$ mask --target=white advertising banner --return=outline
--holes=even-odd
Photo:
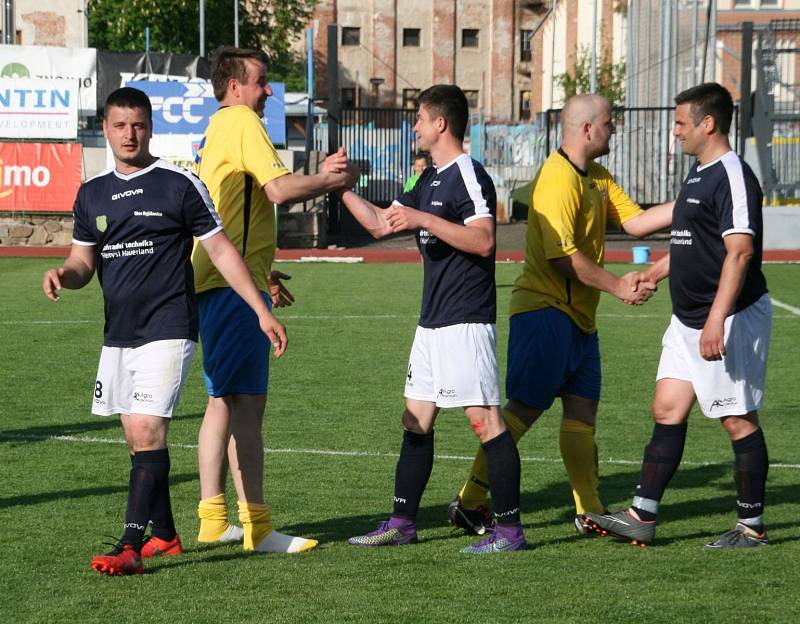
[[[78,120],[78,99],[75,81],[70,79],[20,79],[0,78],[0,138],[49,139],[73,139],[77,138]]]
[[[74,81],[76,92],[79,97],[79,108],[84,115],[96,116],[97,106],[96,98],[97,78],[97,51],[93,48],[69,48],[23,45],[0,45],[0,78],[36,78],[45,79],[68,78]]]

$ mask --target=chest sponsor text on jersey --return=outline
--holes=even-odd
[[[690,230],[686,229],[679,230],[673,229],[670,233],[671,237],[670,242],[671,245],[693,245],[692,234]]]

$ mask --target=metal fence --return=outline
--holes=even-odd
[[[674,126],[674,108],[616,108],[613,113],[616,131],[610,142],[610,154],[597,159],[634,200],[646,206],[673,200],[694,160],[683,155],[672,133]],[[561,141],[560,110],[549,110],[535,117],[530,124],[511,126],[498,126],[473,124],[471,135],[473,157],[481,160],[499,185],[511,189],[530,181],[549,154],[558,147]],[[735,111],[730,137],[731,144],[736,146],[738,137],[738,116]]]
[[[407,109],[365,108],[340,109],[338,124],[338,144],[344,147],[349,157],[357,163],[362,172],[357,191],[361,196],[377,205],[387,206],[401,193],[404,183],[412,173],[413,157],[416,151],[416,138],[413,129],[416,119],[416,111]],[[318,125],[315,131],[315,143],[318,149],[326,151],[328,144],[328,125]]]

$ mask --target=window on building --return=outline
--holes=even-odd
[[[355,108],[356,104],[356,91],[354,87],[350,87],[346,88],[341,88],[340,107],[345,108]]]
[[[531,46],[533,34],[533,30],[520,30],[520,60],[524,62],[531,61],[532,55],[531,50]]]
[[[417,28],[403,28],[403,47],[420,47],[421,43],[421,29]]]
[[[342,27],[342,46],[356,46],[360,45],[360,27]]]
[[[520,92],[519,116],[520,120],[529,120],[531,115],[531,91],[527,90]]]
[[[420,89],[403,89],[402,96],[402,108],[407,109],[416,110],[419,106],[418,97],[419,99]]]
[[[479,29],[462,29],[462,48],[479,48]]]
[[[478,108],[479,104],[479,90],[463,90],[464,94],[466,97],[468,105],[471,110]]]

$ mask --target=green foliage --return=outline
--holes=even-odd
[[[89,42],[92,47],[117,51],[145,51],[145,27],[150,26],[150,49],[154,52],[197,54],[199,50],[199,0],[89,0]],[[298,88],[298,76],[302,76],[302,61],[294,57],[290,50],[290,43],[299,35],[313,11],[318,0],[287,0],[249,3],[239,0],[239,42],[241,47],[262,48],[273,58],[274,65],[270,70],[270,80],[285,80],[290,90]],[[234,8],[231,0],[205,0],[205,31],[206,50],[209,54],[219,46],[234,44]]]
[[[90,556],[121,531],[130,464],[119,421],[88,414],[102,336],[102,300],[96,279],[82,291],[63,291],[60,303],[48,302],[41,293],[41,274],[58,260],[0,258],[0,291],[3,295],[0,407],[0,570],[0,610],[7,622],[108,622],[372,623],[603,622],[735,623],[757,619],[759,624],[786,622],[797,609],[800,426],[796,388],[800,317],[775,307],[763,422],[773,465],[769,474],[766,517],[772,545],[754,552],[708,553],[700,545],[734,526],[736,514],[730,443],[719,424],[693,412],[683,461],[662,501],[656,544],[643,550],[605,538],[578,539],[572,530],[573,502],[558,448],[560,408],[557,402],[522,440],[522,519],[532,550],[476,559],[457,552],[475,539],[452,533],[444,520],[446,506],[461,486],[478,445],[460,410],[443,410],[436,423],[436,461],[419,513],[420,544],[401,548],[355,549],[344,540],[371,528],[390,511],[393,476],[401,437],[402,392],[409,350],[417,320],[422,276],[420,264],[280,264],[298,301],[293,307],[275,311],[288,328],[290,343],[285,356],[271,361],[269,406],[264,425],[266,495],[277,530],[321,539],[320,548],[303,555],[246,555],[238,545],[197,544],[197,435],[206,401],[198,352],[169,431],[172,505],[186,554],[146,561],[144,576],[105,578],[89,569]],[[603,387],[597,434],[603,500],[613,509],[629,503],[652,426],[649,409],[660,350],[660,337],[669,321],[669,287],[663,283],[653,300],[636,309],[602,294],[598,321],[603,360]],[[498,353],[503,374],[508,334],[507,305],[520,264],[498,264]],[[772,297],[800,308],[800,266],[768,265],[765,270]],[[229,488],[230,518],[236,519],[236,496]],[[629,267],[614,264],[608,268],[620,274]]]
[[[626,65],[624,61],[617,63],[609,62],[610,55],[603,49],[598,57],[596,81],[597,85],[597,93],[606,97],[613,107],[624,105]],[[577,94],[591,93],[591,56],[587,47],[582,46],[578,53],[577,59],[572,73],[567,72],[557,76],[556,80],[564,91],[565,100]]]

